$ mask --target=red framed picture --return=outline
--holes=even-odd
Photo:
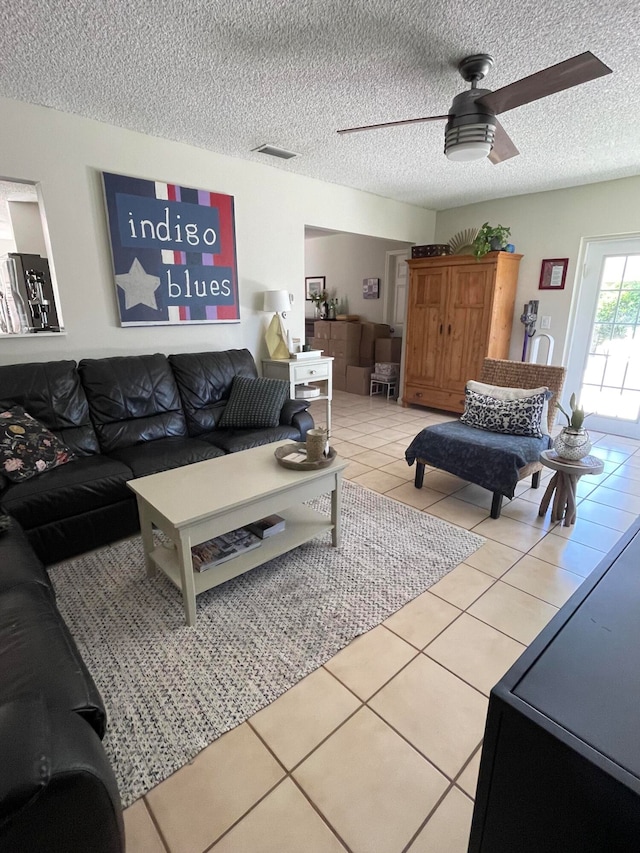
[[[545,259],[542,261],[540,278],[539,283],[539,289],[544,289],[559,290],[564,289],[569,258],[564,258],[562,259]]]

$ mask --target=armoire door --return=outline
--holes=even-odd
[[[479,376],[486,350],[486,343],[488,336],[494,278],[495,274],[495,264],[477,264],[449,268],[447,313],[445,317],[444,344],[441,380],[442,387],[452,391],[464,392],[466,382]]]
[[[445,326],[445,309],[447,296],[449,271],[445,268],[413,270],[411,276],[409,307],[407,314],[407,346],[405,374],[405,382],[440,388],[442,370],[442,356]]]

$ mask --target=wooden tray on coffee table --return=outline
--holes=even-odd
[[[295,443],[281,446],[276,449],[274,454],[278,463],[284,467],[289,469],[302,471],[317,470],[327,467],[332,464],[337,457],[337,453],[335,449],[330,447],[328,456],[316,461],[296,461],[288,457],[294,454],[304,454],[306,457],[306,446],[302,443]]]

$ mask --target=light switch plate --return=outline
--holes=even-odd
[[[542,316],[541,318],[541,322],[540,327],[542,330],[549,330],[551,327],[551,316]]]

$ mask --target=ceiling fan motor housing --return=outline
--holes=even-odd
[[[494,113],[482,105],[476,103],[477,99],[491,90],[475,88],[461,93],[454,98],[449,114],[449,119],[445,129],[445,143],[444,152],[449,159],[457,161],[466,161],[480,159],[489,155],[494,144],[497,120]]]

